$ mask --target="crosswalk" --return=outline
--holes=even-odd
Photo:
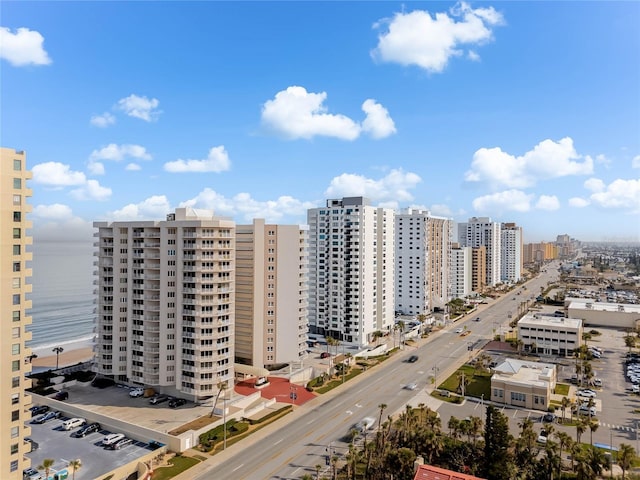
[[[628,426],[621,425],[617,425],[600,422],[599,423],[600,427],[608,428],[612,430],[624,431],[629,432],[636,432],[637,428]]]

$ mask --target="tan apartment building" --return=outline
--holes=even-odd
[[[575,318],[569,318],[559,317],[537,313],[532,314],[528,314],[518,321],[518,337],[523,343],[525,349],[543,355],[566,356],[572,355],[574,350],[579,348],[582,340],[583,326],[582,320]]]
[[[537,263],[540,264],[558,258],[558,248],[556,244],[545,242],[540,242],[538,243],[529,243],[523,245],[523,264]]]
[[[235,357],[237,363],[261,367],[288,363],[305,357],[307,347],[308,315],[308,231],[297,225],[266,224],[264,219],[255,219],[251,225],[236,225],[235,346]]]
[[[547,410],[557,382],[557,373],[555,365],[537,362],[531,362],[514,359],[507,359],[495,368],[491,380],[491,401],[523,408],[542,410]]]
[[[228,218],[215,216],[212,211],[178,208],[163,221],[95,222],[97,281],[97,319],[96,362],[98,373],[121,382],[152,387],[158,391],[191,399],[196,401],[216,395],[221,384],[233,385],[234,376],[235,222]]]
[[[25,377],[31,373],[30,351],[24,344],[31,339],[31,333],[25,330],[31,323],[31,317],[25,314],[31,307],[31,301],[25,297],[31,292],[31,285],[26,282],[31,275],[30,262],[33,256],[27,249],[33,242],[27,231],[33,226],[26,216],[32,210],[27,200],[32,194],[31,189],[27,188],[27,181],[32,178],[31,172],[26,169],[26,153],[8,148],[0,148],[0,309],[2,318],[0,334],[1,339],[0,386],[0,469],[0,478],[9,480],[22,479],[22,471],[30,466],[30,461],[25,455],[31,447],[22,440],[30,434],[30,427],[26,423],[30,418],[31,396],[24,392],[31,384]]]
[[[474,293],[483,293],[487,287],[486,278],[486,247],[483,246],[479,247],[473,247],[471,251],[471,288]]]

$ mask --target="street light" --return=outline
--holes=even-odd
[[[434,371],[434,388],[437,389],[437,374],[439,370],[439,369],[436,364],[432,368],[433,373]]]

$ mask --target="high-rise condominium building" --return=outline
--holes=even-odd
[[[515,223],[501,223],[501,280],[505,283],[517,283],[522,278],[523,256],[523,240],[522,227],[518,227]]]
[[[226,218],[215,216],[212,211],[178,208],[163,221],[95,222],[97,242],[98,305],[96,359],[97,373],[124,382],[152,387],[163,393],[175,394],[196,400],[215,395],[222,384],[232,385],[234,376],[235,222]]]
[[[410,208],[395,214],[395,310],[406,315],[415,315],[426,314],[439,309],[443,309],[451,297],[451,266],[452,220],[433,216],[428,211]]]
[[[30,466],[30,461],[25,455],[31,448],[22,440],[30,434],[30,427],[24,423],[31,416],[27,408],[31,402],[31,396],[24,393],[31,382],[25,378],[31,372],[30,351],[24,343],[31,339],[31,333],[26,331],[26,327],[31,324],[31,317],[25,314],[32,306],[26,295],[31,292],[31,285],[26,282],[32,272],[27,263],[31,260],[31,253],[26,250],[32,243],[28,231],[32,226],[26,217],[31,208],[27,201],[32,192],[27,186],[27,181],[33,176],[26,168],[26,156],[24,152],[8,148],[0,148],[0,207],[1,211],[0,230],[0,309],[2,317],[0,333],[1,339],[0,394],[0,478],[10,480],[22,478],[22,470]]]
[[[500,224],[496,222],[492,222],[489,217],[471,217],[469,221],[458,224],[458,241],[461,246],[478,247],[486,247],[486,286],[496,286],[501,280],[501,241]]]
[[[309,239],[309,322],[311,332],[330,336],[355,345],[366,345],[372,341],[374,332],[388,330],[394,323],[394,229],[393,210],[371,206],[368,200],[362,197],[346,197],[341,199],[327,200],[326,207],[308,209]]]
[[[486,247],[483,246],[479,247],[471,247],[471,256],[472,262],[471,288],[473,292],[479,293],[483,293],[487,286],[486,282],[487,274],[487,267],[486,262],[487,256],[486,251]]]
[[[457,242],[452,244],[451,264],[452,294],[452,298],[464,298],[472,293],[472,247],[461,247]]]
[[[525,264],[530,263],[536,263],[541,264],[546,261],[558,258],[558,248],[555,243],[542,242],[538,243],[523,244],[523,261]]]
[[[251,225],[236,225],[236,257],[235,356],[238,363],[260,367],[286,363],[300,359],[305,356],[307,348],[308,316],[308,259],[307,230],[295,225],[265,224],[264,219],[255,219]]]

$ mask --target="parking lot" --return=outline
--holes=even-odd
[[[67,432],[60,427],[68,417],[63,415],[59,418],[49,421],[43,424],[31,424],[31,438],[40,445],[38,449],[26,455],[31,459],[31,464],[35,468],[42,464],[44,459],[54,459],[55,461],[50,474],[67,467],[69,460],[81,459],[82,466],[75,474],[75,480],[93,480],[118,467],[124,465],[149,452],[149,445],[141,442],[135,442],[128,445],[119,450],[107,450],[101,444],[102,438],[112,432],[103,430],[89,434],[83,438],[76,438],[72,435],[79,427]]]

